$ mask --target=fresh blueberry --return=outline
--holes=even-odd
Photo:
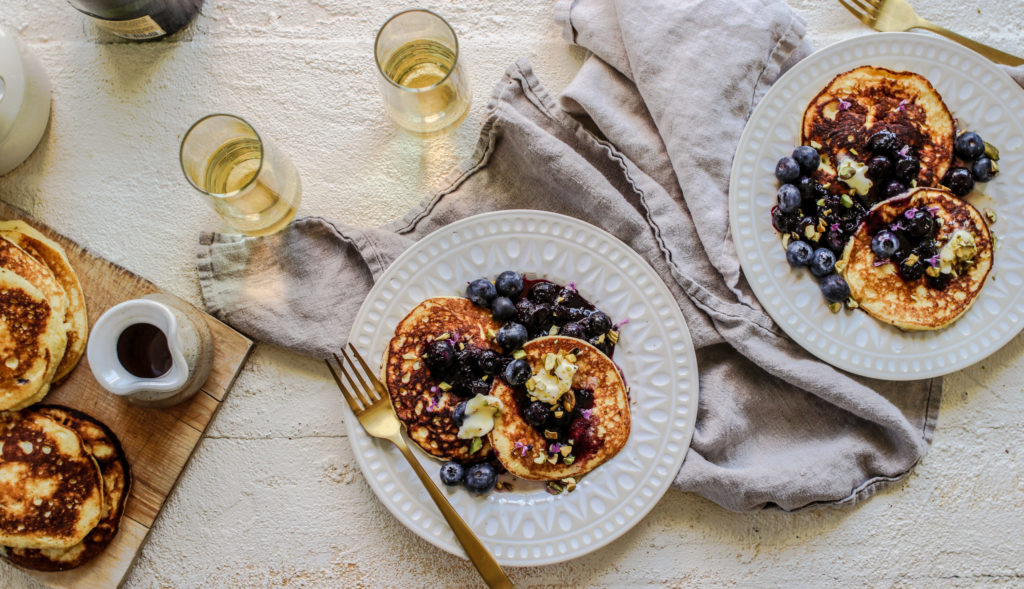
[[[529,363],[526,359],[521,358],[512,361],[505,369],[503,375],[506,382],[512,386],[520,386],[526,383],[532,375],[532,369]]]
[[[935,225],[933,216],[926,209],[917,209],[911,218],[905,222],[907,231],[912,236],[918,238],[923,238],[932,234]]]
[[[914,281],[920,278],[924,273],[927,266],[926,262],[918,258],[913,264],[908,264],[904,262],[899,263],[897,267],[898,272],[905,281]]]
[[[880,259],[890,259],[900,247],[900,242],[898,237],[892,232],[888,230],[880,230],[873,238],[871,242],[871,251]]]
[[[498,294],[502,296],[512,298],[516,297],[522,292],[523,286],[523,279],[522,275],[514,271],[505,271],[499,274],[495,282],[495,287]]]
[[[497,469],[491,464],[485,462],[472,465],[467,470],[465,474],[464,486],[470,491],[479,494],[483,494],[489,491],[495,486],[497,479]]]
[[[497,374],[502,371],[504,367],[501,355],[491,350],[485,350],[481,352],[478,362],[479,367],[482,372],[487,375],[492,375]]]
[[[846,243],[846,236],[839,230],[828,229],[822,238],[822,243],[829,249],[834,252],[837,256],[841,255]]]
[[[867,165],[867,176],[874,181],[879,182],[888,179],[892,169],[892,161],[887,155],[875,155],[868,160]]]
[[[523,417],[527,423],[534,427],[541,428],[546,424],[551,412],[548,405],[539,401],[535,401],[526,406],[523,412]]]
[[[787,215],[777,208],[772,212],[772,223],[774,228],[781,233],[787,233],[793,231],[797,225],[797,218],[792,215]]]
[[[783,184],[778,191],[777,196],[778,198],[779,210],[786,214],[790,214],[799,210],[802,200],[800,189],[796,186],[792,184]]]
[[[588,389],[575,389],[574,392],[576,409],[588,409],[593,407],[594,403],[594,394],[592,390]]]
[[[517,311],[517,317],[516,321],[525,325],[530,316],[532,315],[533,307],[537,304],[527,298],[524,298],[517,301],[515,304]]]
[[[954,150],[957,155],[967,160],[976,160],[984,154],[985,150],[984,142],[980,135],[974,132],[963,132],[955,139],[954,146]]]
[[[454,424],[459,427],[464,423],[466,417],[466,413],[467,405],[468,401],[463,401],[458,403],[453,410],[451,418]]]
[[[850,295],[850,290],[848,284],[840,275],[832,273],[824,277],[820,283],[820,288],[823,295],[826,300],[831,303],[846,301]]]
[[[826,248],[819,248],[813,251],[811,262],[809,266],[811,273],[819,278],[833,272],[836,259],[835,254],[830,250]]]
[[[502,326],[497,333],[495,339],[499,346],[507,353],[509,353],[522,347],[526,342],[528,338],[528,332],[525,326],[518,323],[510,322]]]
[[[953,167],[946,173],[942,183],[952,191],[956,195],[960,197],[967,196],[973,190],[975,182],[973,174],[967,168],[961,167]]]
[[[456,352],[454,346],[450,340],[432,341],[427,347],[425,361],[428,367],[434,370],[442,370],[451,366],[455,362]]]
[[[986,157],[983,157],[974,162],[971,167],[972,173],[977,182],[988,182],[998,173],[998,169],[992,160]]]
[[[886,185],[885,190],[885,198],[890,198],[897,195],[901,194],[907,190],[907,185],[902,182],[898,180],[892,180]]]
[[[872,135],[868,141],[868,149],[873,153],[877,155],[889,155],[894,153],[900,148],[900,142],[898,137],[892,132],[887,130],[883,130]]]
[[[586,330],[580,323],[572,322],[570,323],[566,323],[560,330],[558,335],[580,339],[586,339]]]
[[[555,284],[548,282],[540,282],[533,285],[528,296],[531,301],[538,303],[553,303],[558,293],[558,288]]]
[[[787,156],[780,159],[777,164],[775,170],[775,177],[782,183],[792,183],[798,180],[801,172],[801,168],[798,162],[793,157]]]
[[[466,290],[466,297],[471,300],[474,304],[485,307],[488,307],[497,294],[494,285],[486,279],[481,278],[473,281],[468,284]]]
[[[895,178],[909,184],[912,180],[916,179],[921,169],[921,165],[918,159],[911,156],[901,156],[896,161],[893,170],[893,174]]]
[[[790,265],[796,267],[807,266],[811,261],[814,250],[810,244],[804,241],[796,240],[789,243],[786,249],[786,258]]]
[[[595,311],[587,318],[586,325],[587,334],[595,337],[608,332],[612,327],[612,320],[608,315],[601,311]]]
[[[517,316],[517,311],[514,303],[507,296],[498,296],[492,301],[491,306],[492,316],[499,321],[508,321],[513,319]]]
[[[463,482],[466,473],[463,465],[453,461],[443,463],[440,469],[440,479],[445,485],[452,486],[457,485]]]
[[[817,170],[820,164],[820,155],[818,151],[812,147],[804,145],[796,148],[792,154],[793,159],[798,163],[803,173],[810,174]]]

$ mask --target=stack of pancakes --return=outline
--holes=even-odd
[[[116,534],[131,485],[130,468],[118,440],[106,426],[86,414],[58,405],[41,405],[25,410],[0,412],[0,555],[18,565],[36,570],[53,571],[67,570],[81,565],[103,551]]]
[[[0,411],[21,409],[41,400],[48,392],[52,383],[62,380],[71,372],[85,351],[88,329],[85,300],[80,284],[62,247],[22,221],[0,221]]]

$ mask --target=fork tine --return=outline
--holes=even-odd
[[[877,16],[878,10],[877,5],[872,2],[872,0],[851,0],[854,4],[858,6],[864,10],[864,12],[871,16]]]
[[[354,414],[358,415],[362,410],[361,408],[342,381],[336,370],[329,360],[325,360],[326,363],[336,383]]]
[[[362,386],[362,392],[370,398],[372,403],[378,401],[381,397],[377,394],[375,389],[368,385],[360,371],[356,369],[355,363],[351,359],[346,351],[343,348],[342,353],[352,366],[353,370],[352,371],[356,376]],[[364,362],[360,362],[365,371],[369,374],[369,369]]]
[[[361,355],[350,341],[349,345],[354,355],[372,382],[375,390],[379,397],[386,397],[388,394],[386,389],[369,367]]]
[[[342,372],[349,383],[351,388],[355,391],[355,395],[364,406],[368,408],[373,405],[373,401],[368,395],[364,382],[361,387],[352,376],[346,366],[347,365],[352,368],[352,372],[358,374],[354,365],[342,349],[345,360],[344,362],[336,353],[334,356],[338,362]]]
[[[838,2],[859,20],[864,24],[868,26],[872,26],[872,18],[862,12],[859,8],[855,8],[845,0],[838,0]]]

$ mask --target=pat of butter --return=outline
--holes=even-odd
[[[950,237],[946,244],[940,249],[940,266],[942,273],[951,273],[957,263],[966,263],[972,261],[977,252],[977,245],[973,234],[963,229],[957,229]]]
[[[871,180],[866,177],[867,166],[849,157],[841,156],[840,163],[837,172],[839,179],[861,196],[868,194],[873,184]]]
[[[570,361],[565,355],[549,353],[545,358],[544,367],[538,372],[533,375],[527,385],[527,389],[531,397],[535,400],[550,404],[556,404],[561,396],[571,389],[574,376],[578,368],[575,362]]]
[[[467,402],[464,420],[456,436],[460,439],[470,439],[486,435],[493,429],[495,416],[503,409],[500,399],[489,395],[478,394]]]

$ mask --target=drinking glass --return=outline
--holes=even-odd
[[[239,117],[226,114],[213,114],[205,117],[193,124],[182,140],[180,151],[180,163],[186,179],[200,192],[224,220],[235,230],[250,235],[267,235],[283,229],[294,217],[300,201],[300,178],[290,159],[271,142],[261,137],[249,123]]]
[[[381,75],[380,84],[387,113],[397,125],[415,134],[431,134],[454,126],[462,121],[469,109],[471,93],[459,62],[458,40],[452,27],[440,15],[424,9],[413,9],[393,15],[379,30],[375,44],[375,60]]]

